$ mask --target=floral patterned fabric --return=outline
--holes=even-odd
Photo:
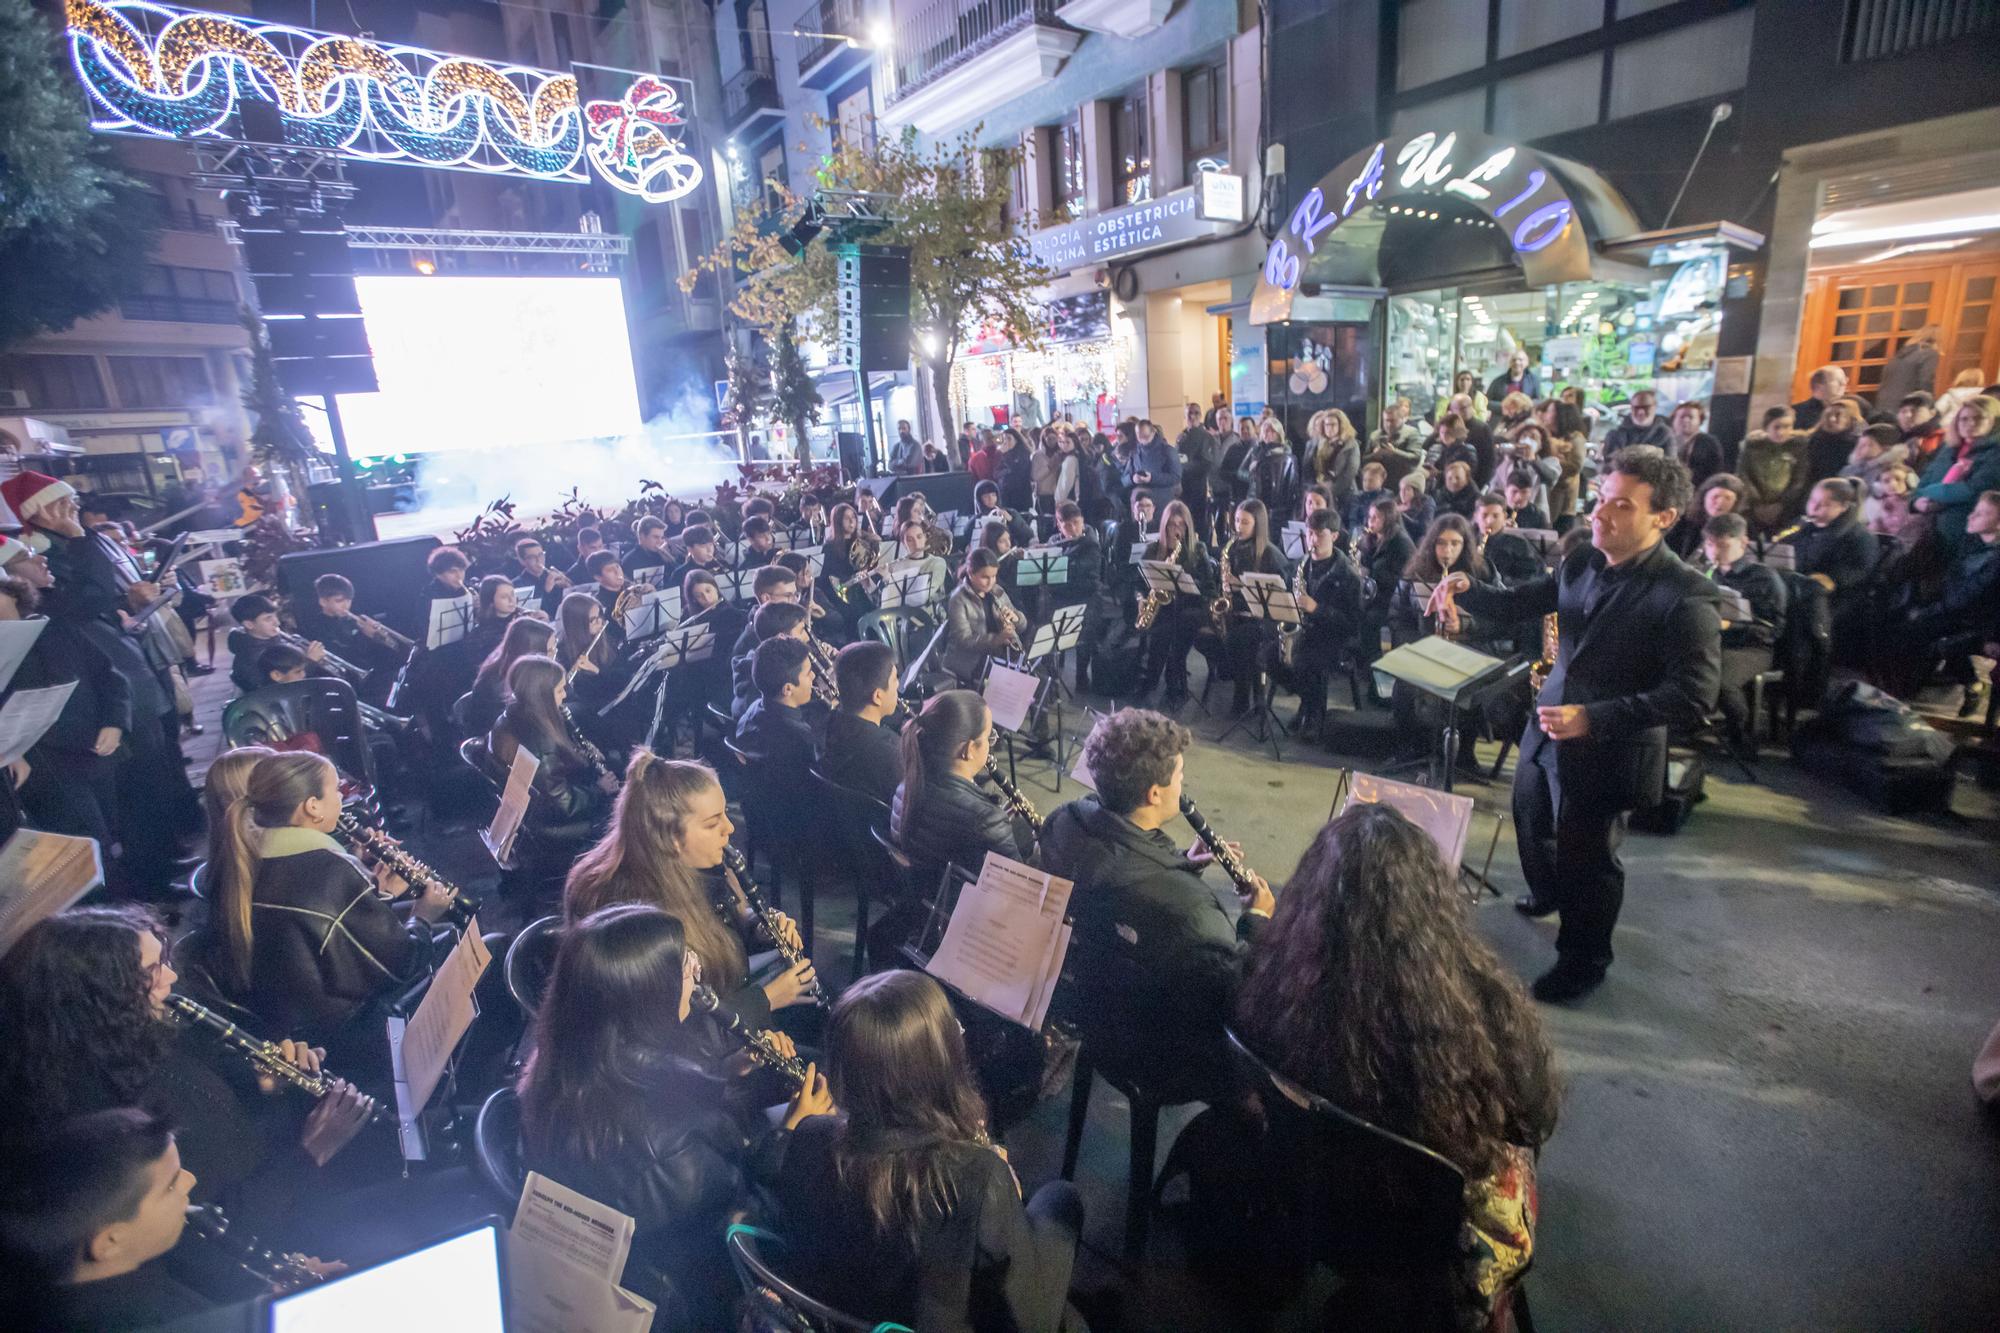
[[[1460,1240],[1463,1257],[1458,1274],[1464,1287],[1460,1304],[1461,1326],[1469,1330],[1504,1330],[1510,1326],[1508,1298],[1513,1284],[1527,1268],[1532,1257],[1539,1204],[1534,1159],[1525,1148],[1509,1148],[1509,1164],[1495,1174],[1466,1184],[1466,1218]]]

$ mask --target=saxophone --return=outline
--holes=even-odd
[[[1280,625],[1277,645],[1279,661],[1289,670],[1295,663],[1298,645],[1303,629],[1303,624],[1293,625]],[[1294,574],[1291,590],[1294,602],[1306,596],[1306,570],[1309,557],[1300,560]]]
[[[1221,553],[1219,568],[1221,591],[1209,604],[1208,609],[1214,631],[1218,637],[1227,638],[1232,605],[1230,555],[1237,538],[1232,535],[1225,543]]]
[[[1541,651],[1540,659],[1530,667],[1530,680],[1533,691],[1538,695],[1553,669],[1559,652],[1559,615],[1553,612],[1545,615],[1542,622]]]
[[[1174,594],[1166,591],[1148,591],[1139,603],[1134,627],[1143,632],[1149,629],[1159,613],[1173,598]],[[1164,557],[1166,563],[1178,564],[1182,543],[1177,540],[1173,548]]]

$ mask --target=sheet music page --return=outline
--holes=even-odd
[[[588,1274],[615,1284],[622,1275],[635,1229],[635,1219],[538,1173],[529,1172],[509,1231],[512,1243],[529,1243],[550,1253]]]
[[[0,621],[0,690],[5,690],[12,680],[21,663],[49,622],[45,619]]]
[[[655,1305],[610,1282],[591,1275],[535,1244],[516,1241],[510,1232],[507,1244],[508,1333],[648,1333],[655,1317]]]
[[[497,862],[511,860],[512,844],[525,814],[532,792],[532,784],[541,762],[526,746],[517,748],[500,804],[489,827],[483,831],[483,840]]]
[[[982,693],[991,713],[994,726],[1006,731],[1018,731],[1024,726],[1038,690],[1039,680],[1035,675],[995,662],[990,668]]]
[[[1282,575],[1251,572],[1238,577],[1243,588],[1245,604],[1250,607],[1252,615],[1282,623],[1298,623],[1296,603],[1284,610],[1269,601],[1278,594],[1286,594],[1284,601],[1290,601],[1288,584]],[[1263,589],[1263,593],[1253,593],[1252,589]]]
[[[434,650],[465,638],[477,597],[468,593],[464,597],[449,599],[433,599],[430,604],[426,644],[428,648]]]
[[[1073,883],[989,852],[978,879],[961,892],[944,936],[925,970],[1010,1021],[1025,1023],[1042,987]]]
[[[16,692],[0,710],[0,764],[6,764],[22,757],[51,727],[78,684],[75,680],[60,685]]]
[[[1452,691],[1474,676],[1498,664],[1497,660],[1435,635],[1395,649],[1373,663],[1373,670],[1418,687],[1439,692]]]
[[[1722,619],[1732,624],[1747,624],[1753,622],[1755,618],[1754,611],[1746,597],[1736,590],[1717,584],[1716,589],[1719,600]]]
[[[451,1055],[478,1013],[472,991],[491,960],[475,918],[469,922],[445,962],[438,969],[416,1011],[405,1027],[400,1048],[413,1114],[427,1104],[442,1077]]]
[[[1360,803],[1379,803],[1395,809],[1420,827],[1431,837],[1454,870],[1460,867],[1475,805],[1471,798],[1426,787],[1395,781],[1356,771],[1352,775],[1344,810]]]
[[[1076,757],[1069,775],[1070,779],[1089,791],[1096,792],[1094,778],[1088,765],[1086,747],[1079,743],[1076,747]]]
[[[1026,1026],[1035,1030],[1041,1030],[1056,985],[1060,979],[1071,935],[1071,928],[1066,922],[1058,924],[1045,966],[1043,977],[1023,1021]]]
[[[24,829],[17,830],[0,848],[0,956],[39,921],[68,908],[103,880],[100,850],[95,840]]]

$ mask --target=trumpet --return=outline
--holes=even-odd
[[[692,988],[689,998],[690,1013],[713,1015],[728,1035],[737,1041],[754,1062],[781,1075],[796,1089],[806,1084],[806,1065],[796,1055],[787,1056],[779,1049],[768,1031],[748,1028],[737,1013],[721,1006],[720,998],[711,987],[697,984]]]
[[[322,657],[319,663],[358,688],[365,683],[371,673],[368,669],[340,657],[321,644]],[[278,641],[294,648],[311,661],[309,653],[310,642],[300,636],[281,630],[276,637]]]
[[[371,617],[350,612],[349,616],[362,634],[400,653],[407,653],[415,649],[415,641]]]
[[[352,812],[343,812],[338,818],[334,832],[335,838],[357,852],[364,851],[390,868],[410,885],[413,894],[421,894],[427,886],[435,886],[448,892],[452,899],[447,913],[454,924],[462,930],[480,910],[480,900],[445,879],[433,869],[407,852],[385,832],[365,825]]]
[[[989,753],[984,769],[997,788],[1010,812],[1023,819],[1038,836],[1044,823],[1043,817],[1015,784],[1001,770]]]
[[[789,968],[809,961],[803,951],[788,944],[777,915],[764,899],[760,888],[751,877],[748,864],[742,853],[732,846],[725,846],[723,853],[724,863],[749,906],[761,923]],[[813,992],[814,1001],[822,1009],[830,1009],[832,1003],[816,980]]]
[[[277,1044],[253,1036],[225,1017],[181,994],[171,992],[166,998],[167,1007],[177,1022],[190,1023],[209,1029],[222,1043],[244,1056],[258,1074],[269,1076],[318,1099],[332,1091],[331,1075],[310,1073],[286,1060]],[[387,1108],[378,1104],[370,1114],[368,1123],[394,1123]]]
[[[1180,800],[1180,810],[1201,842],[1207,846],[1215,861],[1224,871],[1243,896],[1248,897],[1256,892],[1257,884],[1248,868],[1211,827],[1191,797],[1184,792]]]

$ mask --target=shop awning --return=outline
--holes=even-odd
[[[1389,138],[1349,158],[1304,195],[1269,248],[1251,303],[1251,322],[1263,324],[1291,319],[1294,297],[1318,295],[1323,288],[1392,289],[1431,277],[1516,269],[1529,287],[1591,279],[1598,241],[1638,235],[1638,219],[1614,187],[1588,166],[1472,132],[1426,132]]]
[[[855,399],[856,377],[854,371],[843,368],[823,371],[814,378],[820,393],[823,406],[830,407]],[[896,386],[900,377],[894,373],[872,373],[869,378],[869,391],[872,399],[886,388]]]
[[[1606,257],[1651,268],[1681,262],[1719,249],[1752,252],[1762,248],[1766,239],[1763,234],[1730,222],[1718,221],[1652,231],[1601,241],[1596,249]]]

